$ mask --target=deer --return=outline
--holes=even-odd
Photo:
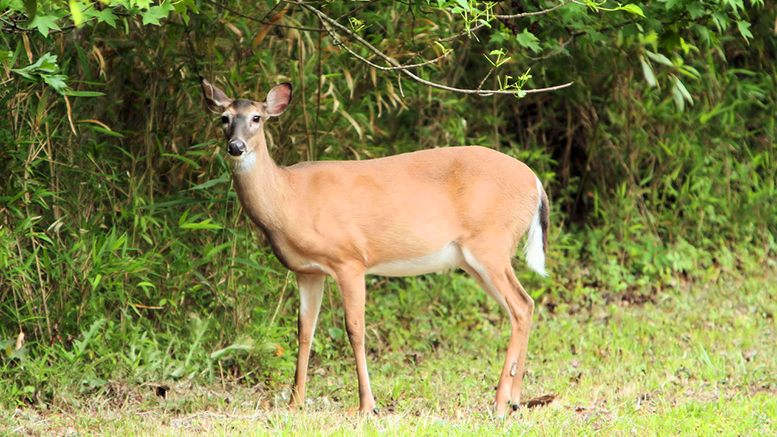
[[[266,121],[285,112],[292,100],[292,84],[283,82],[270,90],[264,102],[234,100],[200,75],[200,82],[207,108],[220,115],[231,163],[234,190],[247,216],[262,230],[278,260],[296,275],[300,303],[298,313],[298,350],[295,378],[289,406],[293,410],[304,407],[308,365],[327,275],[332,278],[340,291],[347,334],[355,359],[361,414],[378,413],[370,384],[365,348],[365,275],[399,277],[441,272],[455,267],[464,270],[509,316],[511,330],[505,360],[498,382],[493,412],[499,418],[519,409],[534,302],[516,278],[511,262],[523,234],[527,235],[524,251],[528,268],[546,277],[545,258],[548,242],[549,202],[539,178],[525,163],[495,150],[478,146],[441,147],[369,160],[303,162],[287,167],[277,166],[269,154],[264,128]]]

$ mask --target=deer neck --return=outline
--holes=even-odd
[[[263,131],[256,135],[251,152],[232,162],[234,185],[242,206],[251,219],[266,232],[279,229],[284,222],[284,208],[283,199],[287,197],[289,188],[281,169],[275,164],[269,155]]]

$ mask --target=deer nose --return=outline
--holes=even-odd
[[[241,140],[234,139],[236,140],[231,140],[228,144],[228,153],[232,156],[236,157],[242,155],[245,151],[246,147],[245,143]]]

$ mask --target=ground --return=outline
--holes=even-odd
[[[358,403],[353,365],[347,358],[319,357],[313,361],[307,410],[293,413],[285,407],[288,386],[268,390],[221,383],[212,387],[180,382],[164,387],[127,387],[113,381],[106,392],[77,409],[19,408],[0,412],[0,435],[124,436],[401,435],[607,435],[777,436],[777,335],[774,323],[777,306],[777,282],[771,272],[762,277],[680,286],[635,299],[603,298],[584,304],[542,302],[536,308],[523,395],[531,403],[503,421],[493,418],[489,412],[507,338],[507,327],[503,317],[453,332],[440,331],[435,348],[415,353],[395,346],[372,351],[369,358],[373,389],[382,413],[376,417],[362,417],[353,412]]]

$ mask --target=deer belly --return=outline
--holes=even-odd
[[[455,242],[451,242],[439,250],[423,257],[401,260],[395,260],[377,264],[368,268],[366,274],[385,276],[413,276],[422,274],[439,272],[457,266],[464,260],[460,249]]]

